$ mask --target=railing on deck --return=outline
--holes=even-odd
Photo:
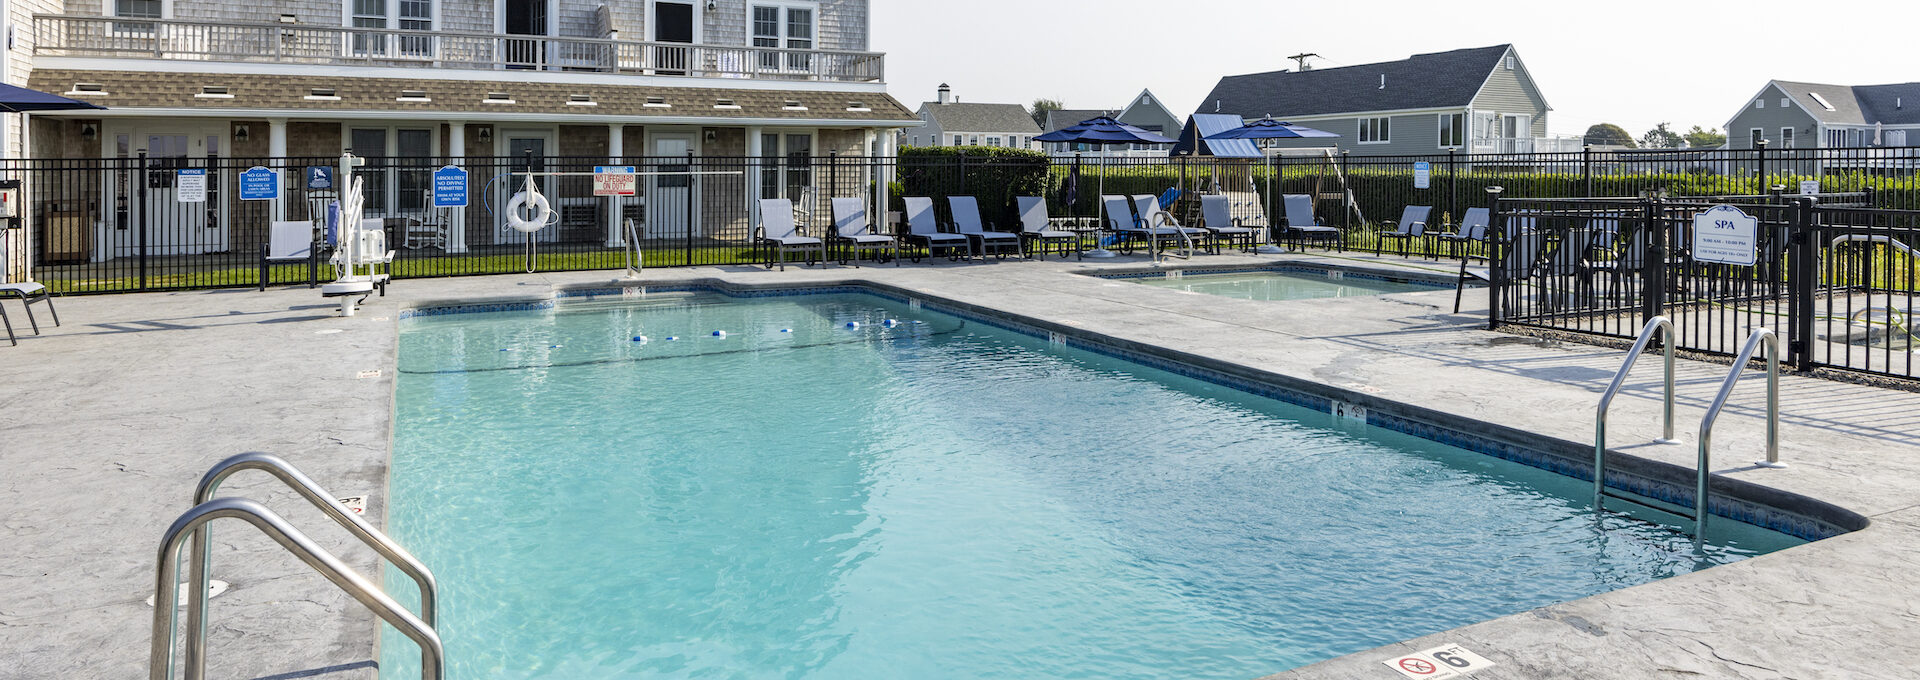
[[[140,19],[62,15],[34,16],[35,55],[290,64],[531,70],[752,79],[875,82],[883,80],[883,53],[704,45],[607,39],[360,28],[304,24],[264,24],[168,19]]]

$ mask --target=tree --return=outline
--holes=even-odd
[[[1046,98],[1036,98],[1030,106],[1030,114],[1037,126],[1045,130],[1047,123],[1048,112],[1062,109],[1063,105],[1060,101]]]
[[[1724,144],[1727,140],[1727,136],[1716,128],[1704,131],[1700,126],[1696,125],[1682,136],[1689,148],[1716,148]]]
[[[1584,136],[1583,143],[1588,145],[1599,146],[1623,146],[1629,148],[1635,147],[1635,143],[1631,135],[1618,125],[1607,123],[1598,123],[1589,127]]]
[[[1680,148],[1686,144],[1686,140],[1678,133],[1671,130],[1669,122],[1662,122],[1642,136],[1639,141],[1640,146],[1646,148]]]

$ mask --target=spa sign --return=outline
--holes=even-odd
[[[1697,215],[1693,220],[1692,256],[1695,261],[1746,266],[1752,266],[1756,263],[1757,219],[1730,205],[1719,205]]]

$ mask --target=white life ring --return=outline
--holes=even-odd
[[[531,189],[514,194],[506,207],[506,222],[512,228],[523,233],[533,233],[543,228],[552,216],[552,211],[547,199],[537,191]],[[534,212],[530,219],[522,219],[520,216],[522,208],[529,208]]]

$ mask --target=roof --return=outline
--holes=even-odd
[[[1047,131],[1058,130],[1092,118],[1117,115],[1118,112],[1105,110],[1073,109],[1059,109],[1048,112],[1046,125]]]
[[[309,110],[321,115],[332,112],[462,113],[474,120],[485,120],[487,114],[681,118],[744,119],[784,119],[797,121],[915,121],[914,116],[890,96],[880,93],[752,90],[545,83],[251,74],[224,74],[38,69],[29,77],[31,88],[64,93],[80,82],[101,84],[104,94],[88,95],[83,99],[117,110],[138,108]],[[196,97],[205,86],[225,86],[232,98],[209,99]],[[313,88],[332,89],[339,100],[309,100]],[[420,90],[428,101],[396,101],[403,90]],[[513,104],[483,103],[489,92],[509,94]],[[571,95],[588,94],[595,105],[569,104]],[[719,99],[729,99],[740,108],[715,109]],[[668,107],[646,106],[649,97],[660,97]],[[855,102],[870,111],[855,111]],[[804,111],[786,104],[799,103]]]
[[[1850,86],[1775,80],[1770,83],[1792,98],[1822,123],[1864,125],[1878,123],[1899,125],[1908,124],[1920,124],[1920,83]],[[1811,95],[1818,94],[1833,110],[1829,109]]]
[[[921,110],[929,112],[932,118],[942,131],[953,132],[1002,132],[1022,134],[1037,134],[1041,132],[1026,109],[1019,104],[955,103],[943,104],[936,102],[923,102]]]
[[[1189,119],[1171,153],[1177,155],[1192,151],[1198,142],[1200,149],[1194,155],[1221,158],[1262,158],[1262,154],[1250,139],[1237,139],[1207,140],[1204,137],[1243,126],[1243,121],[1238,115],[1218,114],[1194,114]]]
[[[1407,60],[1303,71],[1280,71],[1223,77],[1203,101],[1199,113],[1235,114],[1247,119],[1266,116],[1291,117],[1357,112],[1469,106],[1511,45],[1502,45],[1414,55]]]

